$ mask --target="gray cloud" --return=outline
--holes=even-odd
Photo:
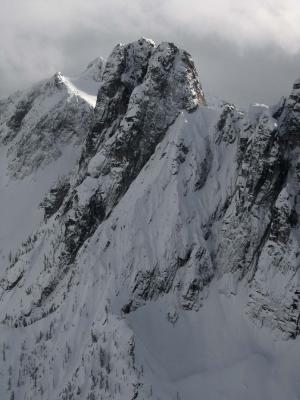
[[[292,83],[300,74],[300,5],[298,0],[251,0],[251,2],[240,0],[212,0],[208,1],[192,0],[129,0],[0,0],[1,11],[0,18],[0,96],[4,96],[17,89],[25,87],[36,81],[47,77],[59,70],[67,74],[74,74],[83,69],[89,61],[99,55],[106,57],[116,43],[133,41],[141,36],[152,37],[156,42],[165,41],[173,41],[190,52],[195,59],[204,88],[214,94],[244,105],[254,101],[269,103],[275,102],[283,94],[288,92]]]

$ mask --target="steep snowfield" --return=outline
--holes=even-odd
[[[244,316],[245,298],[242,293],[235,295],[221,294],[217,284],[213,284],[209,294],[199,312],[179,312],[175,326],[167,320],[165,311],[172,303],[171,296],[148,304],[129,316],[129,325],[135,334],[137,363],[144,366],[145,381],[152,389],[159,396],[165,399],[186,399],[190,400],[207,399],[211,400],[230,399],[270,399],[278,400],[299,398],[300,385],[299,380],[299,342],[283,341],[267,329],[255,329]]]
[[[1,104],[0,123],[3,140],[3,175],[0,183],[5,207],[0,217],[11,225],[8,230],[1,228],[4,251],[24,241],[17,254],[0,272],[0,398],[11,400],[135,400],[231,400],[250,399],[300,399],[299,360],[299,212],[300,153],[299,148],[299,82],[295,83],[291,96],[274,107],[256,104],[247,113],[232,105],[214,100],[206,101],[191,57],[171,43],[156,45],[149,39],[141,39],[133,44],[116,46],[104,67],[101,59],[94,60],[83,75],[76,79],[66,78],[59,74],[43,86],[51,90],[27,102],[10,99],[6,105]],[[21,164],[14,161],[15,150],[23,137],[31,143]],[[52,183],[62,175],[69,175],[53,185],[43,202],[43,215],[37,206]],[[46,124],[37,124],[45,114],[40,104],[48,104]],[[17,213],[8,206],[10,197],[14,199]],[[59,146],[65,149],[58,153],[52,150]],[[94,91],[99,84],[97,99]]]
[[[141,398],[190,399],[267,399],[298,398],[300,388],[298,372],[300,362],[296,354],[300,342],[285,341],[277,332],[261,326],[257,329],[246,316],[249,289],[241,286],[237,294],[234,276],[226,275],[210,285],[208,290],[202,293],[201,306],[195,310],[183,311],[181,305],[187,304],[180,294],[196,275],[192,265],[185,265],[186,270],[181,273],[169,293],[159,298],[159,288],[152,299],[146,302],[138,296],[138,309],[125,316],[135,338],[136,371],[142,370],[140,394]],[[190,191],[194,184],[195,165],[200,165],[206,155],[205,140],[210,129],[214,143],[214,126],[219,113],[212,109],[201,108],[191,115],[182,114],[171,128],[151,159],[109,218],[96,233],[95,237],[84,251],[87,255],[83,270],[95,260],[105,284],[113,287],[112,310],[119,315],[123,304],[127,303],[132,289],[136,284],[136,276],[156,268],[161,269],[163,280],[164,266],[160,263],[172,264],[172,259],[178,255],[183,258],[189,246],[197,247],[203,236],[201,228],[206,225],[210,215],[223,205],[235,181],[236,168],[232,162],[233,152],[230,145],[225,144],[217,151],[207,180],[200,193]],[[181,144],[190,149],[187,162],[178,162],[178,150]]]

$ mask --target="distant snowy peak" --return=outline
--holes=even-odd
[[[283,107],[282,106],[282,111],[280,121],[285,134],[289,136],[291,139],[299,144],[300,117],[300,78],[294,84],[290,96],[286,100]]]
[[[71,143],[78,144],[82,143],[90,126],[93,110],[93,106],[89,100],[88,94],[82,92],[73,85],[71,81],[65,78],[61,73],[57,73],[49,79],[36,84],[30,89],[15,94],[0,103],[0,140],[6,151],[8,159],[8,171],[9,175],[19,178],[30,174],[41,166],[45,166],[60,157],[65,146]]]
[[[90,79],[99,82],[101,81],[105,63],[104,59],[101,57],[97,57],[88,64],[86,70],[82,73],[81,73],[80,77],[84,79]]]

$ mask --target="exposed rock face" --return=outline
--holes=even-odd
[[[299,334],[298,280],[299,260],[299,227],[298,223],[299,207],[299,177],[297,172],[300,158],[299,137],[299,116],[297,112],[299,105],[299,97],[297,97],[298,84],[296,83],[281,115],[276,123],[276,141],[272,143],[271,165],[275,167],[275,173],[268,167],[268,176],[269,186],[267,194],[271,202],[269,209],[268,224],[263,239],[257,252],[256,271],[253,281],[253,288],[250,293],[249,310],[250,314],[266,325],[278,328],[288,336],[294,337]],[[262,192],[266,184],[259,190]]]
[[[175,120],[181,110],[193,111],[198,105],[204,104],[204,98],[194,65],[189,55],[170,43],[164,43],[156,47],[152,41],[145,39],[140,40],[126,46],[118,45],[113,51],[106,64],[97,100],[95,111],[95,126],[87,137],[80,162],[79,179],[76,183],[77,187],[71,194],[71,198],[67,202],[67,206],[76,217],[77,234],[74,230],[73,217],[71,217],[72,223],[66,222],[66,236],[68,243],[70,235],[77,242],[76,246],[72,245],[68,252],[76,253],[81,245],[94,231],[104,217],[108,215],[153,153],[157,144],[161,141],[168,128]],[[87,198],[91,199],[96,196],[101,212],[95,213],[94,208]],[[90,215],[89,222],[89,229],[86,230],[86,215]],[[80,239],[75,239],[74,235],[78,235]],[[86,233],[82,234],[82,228]],[[86,199],[81,201],[82,196]],[[82,223],[78,222],[83,218]]]
[[[151,40],[142,39],[126,46],[119,45],[114,49],[105,67],[95,109],[95,126],[88,135],[83,150],[79,166],[78,177],[70,183],[68,191],[61,188],[54,188],[44,203],[46,220],[56,210],[56,219],[59,223],[50,220],[46,232],[47,241],[53,243],[53,249],[47,250],[43,257],[54,260],[46,287],[37,287],[38,299],[34,306],[36,317],[32,311],[22,312],[21,321],[27,324],[41,318],[42,306],[46,302],[47,313],[55,307],[48,300],[58,284],[69,272],[69,266],[75,261],[78,251],[87,239],[92,236],[98,226],[108,215],[153,153],[157,144],[161,141],[168,128],[175,120],[181,110],[194,111],[197,106],[204,104],[204,98],[193,63],[189,55],[172,44],[164,43],[156,47]],[[57,84],[63,84],[58,75]],[[25,248],[26,258],[28,252]],[[45,273],[40,271],[41,276]]]
[[[70,185],[69,180],[65,178],[66,179],[59,180],[56,185],[52,187],[46,196],[41,203],[41,206],[44,210],[44,215],[46,221],[48,219],[57,212],[61,206],[63,202],[65,197],[70,189]]]
[[[73,175],[59,180],[42,202],[45,220],[40,227],[24,244],[1,275],[0,308],[2,361],[0,371],[9,383],[1,398],[29,399],[151,399],[192,399],[184,376],[195,377],[196,399],[200,390],[198,377],[206,370],[228,370],[227,358],[214,364],[217,354],[204,365],[206,346],[217,332],[204,330],[206,325],[216,327],[221,342],[226,336],[222,326],[210,324],[217,317],[206,310],[215,310],[215,298],[224,295],[256,325],[263,325],[285,338],[297,338],[299,331],[299,185],[300,181],[299,120],[299,83],[295,84],[291,96],[272,108],[260,105],[253,105],[247,114],[224,102],[217,108],[207,107],[193,62],[188,54],[171,43],[156,45],[146,38],[133,43],[116,46],[103,68],[99,58],[86,69],[100,85],[94,112],[78,103],[81,113],[65,111],[73,105],[63,106],[64,124],[60,112],[56,118],[56,102],[37,138],[26,136],[31,144],[36,140],[43,145],[50,120],[56,142],[56,133],[77,138],[78,118],[86,129],[80,160]],[[16,105],[13,98],[1,106],[3,140],[12,143],[33,119],[31,112],[37,100],[34,90]],[[62,75],[56,75],[45,87],[56,96],[71,87]],[[229,398],[238,399],[241,392],[226,392]],[[222,308],[219,314],[225,322],[229,318]],[[10,369],[5,359],[10,359],[15,368]],[[177,347],[183,343],[188,356]],[[28,161],[36,157],[28,149]],[[254,392],[260,398],[264,398],[261,392]],[[43,90],[48,100],[53,98]],[[22,161],[21,169],[29,163]],[[165,356],[171,361],[164,364]]]
[[[299,331],[298,289],[297,278],[291,279],[297,273],[299,264],[297,260],[299,244],[298,227],[298,199],[299,193],[297,171],[299,160],[299,119],[297,115],[298,102],[296,82],[290,97],[277,115],[278,120],[274,119],[266,108],[257,106],[250,113],[252,121],[242,129],[244,138],[241,142],[244,149],[238,174],[235,191],[221,223],[222,234],[217,242],[215,265],[222,275],[224,272],[233,272],[238,280],[246,278],[250,285],[250,292],[247,312],[257,324],[263,324],[278,328],[288,336],[296,337]]]
[[[290,135],[295,134],[296,137],[299,132],[299,115],[300,85],[300,79],[294,83],[292,91],[287,101],[283,112],[280,119],[281,121],[281,127],[282,133],[288,134]]]
[[[104,146],[99,161],[94,160],[90,167],[90,175],[99,176],[101,170],[107,168],[100,163],[102,154],[106,158],[105,149],[109,147],[110,153],[114,150],[115,154],[108,154],[108,158],[113,157],[116,162],[124,164],[130,156],[135,158],[139,168],[149,158],[161,136],[169,125],[173,122],[181,109],[193,110],[198,104],[204,104],[203,94],[194,65],[189,55],[172,44],[164,43],[154,48],[153,41],[142,39],[126,46],[122,45],[116,46],[108,60],[103,75],[103,81],[98,95],[95,113],[95,125],[87,139],[82,161],[84,163],[97,153],[100,145],[110,138],[108,145]],[[129,155],[129,148],[133,148],[136,154]],[[141,146],[145,155],[141,152]]]

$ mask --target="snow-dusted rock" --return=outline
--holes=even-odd
[[[0,102],[0,159],[1,163],[0,184],[0,263],[2,270],[7,263],[7,256],[13,257],[21,245],[43,220],[43,212],[39,206],[45,195],[58,179],[72,172],[79,158],[83,142],[91,125],[93,114],[93,106],[89,101],[91,93],[84,93],[75,87],[75,84],[58,72],[49,79],[35,85],[30,89],[16,93]],[[86,76],[84,80],[85,86],[98,91],[99,83]]]
[[[17,93],[1,104],[0,113],[0,135],[2,143],[7,146],[7,152],[9,160],[9,172],[12,177],[20,178],[29,175],[40,167],[48,164],[52,161],[58,159],[62,154],[64,147],[71,142],[75,145],[80,145],[83,141],[90,126],[93,108],[83,99],[75,93],[71,91],[66,83],[66,79],[58,72],[49,80],[38,84],[31,89],[21,93]]]
[[[131,400],[136,399],[197,400],[200,396],[213,399],[296,398],[300,393],[298,369],[300,297],[299,276],[299,197],[300,171],[298,82],[294,87],[290,98],[273,107],[254,104],[247,113],[230,104],[207,107],[194,65],[189,55],[171,43],[156,45],[149,39],[141,39],[134,43],[116,46],[103,69],[101,60],[94,61],[78,81],[58,75],[46,83],[45,101],[53,101],[53,93],[68,93],[68,103],[76,99],[80,112],[74,112],[71,123],[75,123],[87,108],[86,135],[75,134],[76,139],[85,138],[80,157],[71,175],[58,180],[41,203],[44,210],[44,221],[9,260],[0,276],[0,373],[0,397],[4,399],[74,399]],[[30,113],[37,107],[35,96],[30,104],[22,103],[15,109],[15,96],[1,105],[2,139],[13,144],[27,125],[36,121]],[[95,109],[83,82],[88,74],[99,87]],[[56,101],[55,107],[47,112],[48,122],[56,113]],[[54,128],[52,144],[56,143],[58,130]],[[34,158],[37,151],[34,146],[28,157]],[[45,141],[43,129],[39,141]]]

